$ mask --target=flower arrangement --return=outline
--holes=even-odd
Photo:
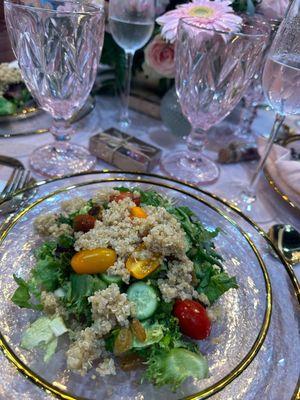
[[[194,23],[200,26],[223,30],[238,30],[242,20],[239,14],[244,13],[252,15],[257,11],[270,19],[282,19],[290,1],[288,0],[192,0],[157,0],[156,4],[158,17],[156,21],[157,23],[152,37],[149,43],[142,49],[136,52],[133,72],[135,76],[143,74],[148,81],[157,81],[157,92],[162,95],[172,84],[171,79],[175,76],[174,53],[174,44],[176,37],[178,23],[181,18],[189,18]],[[105,81],[104,89],[111,88],[112,83],[122,84],[124,77],[125,63],[125,59],[123,51],[114,41],[109,32],[106,33],[101,62],[109,65],[114,68],[116,79],[112,79]]]

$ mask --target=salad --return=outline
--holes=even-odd
[[[12,115],[22,110],[32,99],[30,93],[22,80],[21,74],[19,68],[13,67],[7,63],[2,63],[0,66],[0,116]]]
[[[40,215],[35,221],[35,229],[43,241],[35,250],[35,262],[27,280],[19,276],[13,276],[18,286],[11,300],[20,307],[41,311],[41,315],[24,331],[20,346],[27,350],[42,348],[44,352],[44,361],[48,362],[56,351],[61,337],[68,334],[70,342],[66,355],[66,364],[68,369],[83,375],[92,370],[102,376],[118,373],[119,367],[126,371],[140,368],[144,369],[143,378],[158,386],[170,385],[175,391],[188,376],[203,380],[209,374],[207,359],[199,350],[198,342],[209,337],[214,316],[212,306],[229,289],[238,287],[235,277],[230,277],[224,270],[221,256],[216,252],[213,240],[220,232],[206,229],[188,207],[175,205],[171,200],[152,190],[120,187],[98,191],[90,200],[76,198],[63,202],[59,213]]]

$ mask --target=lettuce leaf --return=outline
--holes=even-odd
[[[13,303],[17,305],[22,308],[26,308],[36,310],[42,310],[42,308],[41,304],[36,304],[31,301],[31,297],[32,289],[30,284],[20,277],[13,275],[14,279],[18,285],[19,285],[11,299]]]
[[[40,317],[30,325],[22,335],[21,343],[21,347],[27,350],[31,350],[35,348],[41,347],[45,350],[44,359],[45,363],[49,361],[55,352],[57,347],[58,342],[57,337],[62,335],[68,331],[61,317],[56,317],[53,319],[46,317]]]
[[[90,324],[92,321],[91,308],[88,301],[88,297],[93,295],[96,291],[105,289],[107,285],[101,278],[96,275],[80,274],[82,275],[75,274],[71,274],[70,279],[64,288],[67,294],[62,300],[66,308],[69,313],[74,315],[78,319],[84,319],[87,324]]]
[[[8,100],[1,96],[0,99],[0,114],[1,116],[14,114],[17,110],[17,109],[16,105],[12,102]]]
[[[146,378],[157,386],[170,385],[174,391],[181,385],[183,381],[189,377],[193,377],[199,379],[205,379],[208,375],[208,366],[206,358],[200,353],[197,354],[186,349],[182,348],[175,348],[169,351],[164,351],[152,353],[146,364],[148,365],[145,375]]]
[[[211,304],[217,300],[228,290],[233,288],[237,289],[238,285],[235,277],[231,277],[225,272],[215,274],[211,273],[211,269],[206,268],[208,272],[201,281],[197,289],[198,293],[204,293],[208,298]]]

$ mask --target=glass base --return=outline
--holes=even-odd
[[[187,152],[180,152],[174,153],[162,159],[160,165],[163,171],[169,176],[173,178],[179,179],[185,182],[197,185],[206,185],[213,184],[219,178],[220,172],[219,168],[213,161],[206,157],[202,155],[195,159],[189,159],[187,156]]]
[[[96,163],[96,158],[90,154],[86,148],[67,142],[56,142],[39,148],[33,152],[30,158],[30,165],[34,172],[46,177],[60,177],[74,173],[85,172],[93,169]]]
[[[260,190],[258,186],[256,193],[251,193],[247,192],[247,188],[244,181],[234,181],[232,182],[228,182],[218,187],[218,194],[220,194],[240,209],[243,213],[247,215],[256,222],[260,224],[264,224],[272,221],[275,217],[275,212],[264,194],[264,190]]]

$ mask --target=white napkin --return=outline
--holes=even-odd
[[[272,179],[276,184],[277,187],[294,202],[300,207],[300,162],[295,160],[291,160],[290,150],[279,145],[274,144],[273,147],[266,163],[266,167],[268,172]],[[267,142],[266,138],[260,137],[258,139],[258,150],[260,155],[263,155],[265,146]]]

